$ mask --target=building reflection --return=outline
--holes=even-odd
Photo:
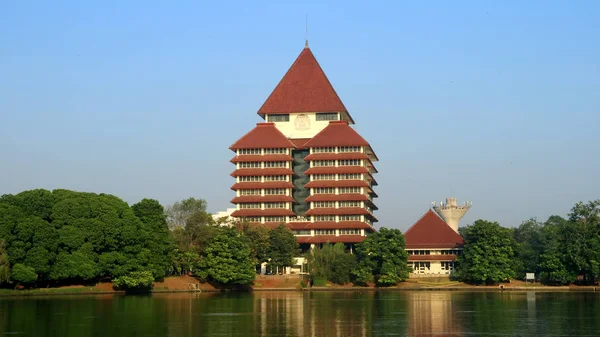
[[[453,305],[452,296],[457,294],[450,292],[439,292],[418,291],[414,292],[407,292],[408,301],[410,308],[408,315],[409,327],[409,336],[463,336],[462,332],[455,316],[456,309]]]

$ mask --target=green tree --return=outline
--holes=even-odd
[[[564,250],[564,239],[567,237],[563,234],[570,230],[568,221],[559,216],[551,216],[544,224],[541,231],[543,240],[543,251],[540,257],[539,268],[541,281],[546,284],[568,284],[575,281],[578,272],[571,270],[567,267],[567,255],[563,254]]]
[[[363,284],[367,282],[374,281],[379,286],[391,286],[403,281],[409,277],[410,268],[408,266],[408,254],[405,249],[405,241],[404,236],[400,230],[396,229],[389,229],[382,227],[378,232],[371,234],[362,242],[356,246],[356,253],[358,261],[358,266],[353,272],[356,282]]]
[[[507,281],[515,277],[514,264],[517,245],[512,233],[511,229],[501,227],[497,222],[491,222],[483,220],[478,220],[472,225],[465,227],[464,232],[464,242],[463,254],[459,256],[458,261],[457,276],[463,281],[478,284],[484,283],[491,284]]]
[[[251,247],[251,254],[257,266],[263,263],[268,261],[270,248],[270,231],[268,227],[260,225],[251,227],[245,226],[243,230],[244,233],[249,240]]]
[[[0,285],[1,285],[10,281],[11,276],[10,265],[6,251],[5,242],[2,240],[0,240]]]
[[[563,252],[567,255],[570,266],[573,271],[577,271],[579,275],[583,275],[585,282],[592,283],[600,276],[600,200],[591,201],[586,204],[580,202],[574,205],[569,215],[568,230],[563,232],[565,239],[563,243]]]
[[[113,279],[113,287],[122,290],[130,291],[132,290],[145,291],[150,291],[153,287],[154,277],[152,271],[135,271],[126,275]]]
[[[234,228],[219,228],[206,249],[201,254],[197,269],[195,270],[194,274],[202,279],[224,285],[247,285],[252,283],[256,275],[253,262],[251,258],[251,250],[248,238]]]
[[[299,247],[296,238],[290,229],[283,223],[270,231],[269,236],[270,245],[268,251],[269,265],[278,269],[290,266],[293,266],[294,258],[299,252]]]
[[[307,254],[309,270],[315,284],[323,283],[325,279],[337,284],[344,284],[350,282],[350,276],[356,265],[356,260],[354,255],[350,254],[345,251],[345,245],[342,243],[331,244],[327,243],[320,247],[316,247],[310,250]]]
[[[18,263],[13,266],[11,276],[12,280],[20,284],[27,285],[32,285],[37,280],[37,276],[35,272],[34,268]]]
[[[539,269],[540,257],[544,250],[543,233],[542,234],[543,225],[534,219],[529,219],[521,224],[519,227],[514,230],[514,237],[518,245],[516,253],[517,261],[514,268],[517,276],[522,279],[525,277],[525,273],[532,272],[538,275],[540,271]]]
[[[170,228],[183,227],[186,223],[189,218],[195,213],[200,212],[206,212],[206,208],[207,204],[205,200],[201,199],[196,199],[191,197],[177,202],[172,205],[167,207],[165,211],[167,218],[168,223]]]

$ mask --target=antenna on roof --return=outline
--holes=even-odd
[[[306,22],[305,27],[306,25],[305,41],[305,48],[308,48],[308,14],[306,14]]]

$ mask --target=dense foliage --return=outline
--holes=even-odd
[[[135,271],[151,271],[154,277],[163,277],[170,263],[170,253],[173,248],[161,206],[155,201],[146,199],[132,207],[120,199],[111,195],[76,192],[65,190],[50,191],[38,189],[24,192],[14,195],[5,195],[0,198],[0,236],[6,241],[6,253],[12,269],[12,279],[17,282],[32,282],[30,270],[37,276],[35,281],[40,284],[74,283],[106,277],[119,277]]]
[[[461,229],[464,241],[465,242],[462,255],[458,259],[459,267],[457,271],[457,276],[462,280],[466,282],[478,284],[492,284],[510,280],[515,276],[515,252],[517,248],[517,244],[510,229],[502,227],[496,222],[492,222],[481,220],[477,220],[474,224]]]
[[[389,229],[382,227],[378,232],[371,234],[361,243],[356,246],[356,253],[358,261],[358,266],[353,272],[356,282],[362,284],[373,281],[379,286],[391,286],[403,281],[409,277],[410,268],[408,266],[408,254],[405,249],[405,241],[404,236],[400,230],[396,229]]]
[[[132,291],[147,291],[151,290],[153,286],[154,278],[152,272],[148,271],[135,271],[123,276],[117,277],[112,280],[114,287],[120,290]]]
[[[321,247],[317,247],[311,250],[307,254],[309,271],[312,279],[315,284],[321,284],[325,281],[330,281],[337,284],[344,284],[351,281],[351,273],[356,266],[356,260],[355,255],[348,253],[343,243],[337,243],[333,245],[329,244],[325,244]]]
[[[270,245],[267,253],[269,264],[277,269],[293,265],[294,257],[298,256],[299,252],[298,245],[296,238],[290,229],[285,226],[285,224],[281,224],[269,232]]]
[[[11,276],[10,265],[6,251],[5,244],[4,240],[0,240],[0,286],[5,283],[9,282]]]

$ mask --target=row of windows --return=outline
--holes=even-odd
[[[317,222],[333,222],[337,221],[335,215],[316,215],[318,216],[313,216],[314,221]],[[340,221],[361,221],[361,216],[359,215],[340,215],[339,218]]]
[[[315,231],[315,235],[335,235],[336,230],[334,229],[316,229]]]
[[[287,176],[285,175],[279,175],[275,176],[265,176],[265,181],[287,181]]]
[[[238,150],[238,154],[241,155],[261,155],[262,151],[261,149],[254,148],[252,149],[242,149]],[[288,149],[284,148],[266,148],[268,149],[264,149],[264,154],[287,154]]]
[[[332,187],[318,187],[312,189],[314,195],[315,194],[335,194],[335,192],[336,188]],[[339,193],[342,194],[354,194],[361,193],[361,188],[359,187],[339,187]]]
[[[358,173],[355,173],[351,174],[338,174],[338,180],[362,180],[362,175]],[[312,180],[336,180],[336,174],[315,174],[317,175],[312,175]]]
[[[289,122],[289,114],[269,114],[267,120],[268,118],[268,122]]]
[[[312,180],[334,180],[336,179],[336,175],[334,174],[318,174],[312,176]]]
[[[267,168],[284,168],[288,165],[285,161],[267,161],[269,162],[264,162],[264,167]],[[262,168],[261,163],[263,162],[242,162],[238,164],[240,168]]]
[[[315,167],[331,167],[335,166],[335,160],[318,160],[316,161],[312,161],[312,166]]]
[[[330,121],[339,120],[339,114],[337,113],[316,113],[316,121]]]
[[[264,194],[267,195],[286,195],[286,189],[284,188],[272,188],[270,189],[264,189]],[[240,195],[246,196],[257,195],[261,195],[261,189],[241,189],[243,190],[238,190],[240,191]]]
[[[315,202],[312,202],[312,206],[315,208],[335,208],[336,206],[336,202],[334,201],[319,201]],[[362,207],[362,205],[361,201],[340,201],[339,203],[339,207],[342,208],[349,208]]]
[[[268,216],[264,217],[265,221],[266,222],[285,222],[285,216]],[[251,216],[249,217],[243,217],[242,220],[248,222],[261,222],[261,217],[259,216]]]
[[[288,176],[284,175],[278,175],[274,176],[264,176],[264,181],[268,182],[273,181],[288,181]],[[261,176],[240,176],[239,178],[240,182],[261,182]]]
[[[334,160],[316,160],[311,162],[313,167],[332,167],[336,165],[336,161]],[[338,166],[362,166],[361,160],[359,159],[348,159],[344,160],[338,160]]]
[[[335,216],[327,215],[320,216],[314,216],[316,222],[335,222]],[[285,216],[265,216],[265,222],[285,222],[286,220]],[[339,231],[341,235],[351,235],[360,234],[360,229],[343,229]],[[360,221],[360,215],[350,215],[348,216],[340,216],[340,221]],[[250,222],[261,222],[261,218],[259,215],[254,217],[244,217],[243,220]],[[248,209],[251,207],[241,207],[248,205],[256,205],[249,203],[247,204],[240,204],[241,208]],[[305,230],[304,234],[296,234],[299,235],[310,235],[310,230]],[[335,229],[328,229],[325,231],[334,231],[331,233],[335,234]],[[260,208],[260,203],[258,203],[258,208]],[[414,255],[409,252],[409,255]]]
[[[240,206],[240,209],[260,209],[262,205],[260,204],[262,203],[242,203],[238,206]]]
[[[239,194],[242,196],[250,196],[261,195],[261,189],[242,189],[244,190],[239,190]]]
[[[339,218],[340,221],[359,221],[361,220],[361,216],[359,215],[340,215]]]
[[[264,203],[264,208],[267,209],[284,209],[288,208],[286,202],[270,202],[268,203]],[[240,203],[240,209],[261,209],[262,204],[260,203]]]
[[[352,194],[361,193],[361,188],[359,187],[340,187],[339,189],[339,193],[342,194]]]
[[[261,182],[261,176],[240,176],[239,179],[240,182]]]
[[[346,147],[337,147],[337,152],[342,153],[358,152],[359,154],[361,151],[361,147],[357,146],[348,146]],[[335,153],[336,151],[336,147],[320,147],[318,148],[313,148],[312,151],[314,153]]]

